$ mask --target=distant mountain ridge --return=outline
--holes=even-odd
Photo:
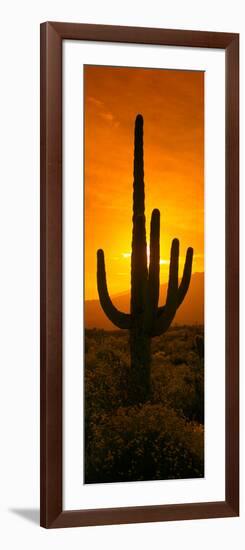
[[[192,274],[190,286],[184,301],[178,310],[175,317],[173,324],[187,324],[191,325],[198,324],[204,324],[204,273],[197,272]],[[107,330],[115,330],[115,326],[108,319],[101,308],[99,300],[87,300],[85,303],[85,327],[90,329],[95,328]],[[129,312],[130,296],[130,292],[125,292],[112,296],[113,304],[119,309],[125,312]],[[167,283],[161,285],[160,290],[160,294],[159,305],[163,305],[165,301],[167,289]]]

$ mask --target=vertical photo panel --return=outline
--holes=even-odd
[[[204,328],[204,76],[204,71],[153,69],[84,65],[84,202],[85,206],[84,247],[84,322],[85,329],[84,396],[84,444],[84,484],[203,478],[205,474],[204,439]]]

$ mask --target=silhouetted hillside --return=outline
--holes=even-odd
[[[178,310],[173,323],[174,324],[185,325],[204,324],[204,273],[193,273],[189,289],[184,301]],[[100,305],[99,300],[89,300],[85,302],[85,328],[95,328],[109,330],[115,330],[115,326],[111,323],[105,315]],[[113,302],[116,307],[122,311],[129,312],[130,305],[130,296],[129,291],[112,297]],[[160,296],[159,305],[163,305],[165,302],[167,287],[167,283],[160,286]]]

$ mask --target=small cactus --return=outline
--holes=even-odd
[[[184,300],[189,287],[191,277],[193,253],[193,249],[188,247],[182,279],[180,285],[178,278],[179,250],[179,239],[173,239],[171,249],[168,288],[165,306],[158,307],[160,282],[160,214],[159,209],[154,209],[151,216],[150,237],[150,255],[149,268],[147,264],[147,250],[145,220],[144,167],[143,156],[143,119],[142,115],[137,115],[135,122],[134,162],[133,201],[133,220],[131,266],[131,290],[130,313],[120,312],[113,304],[110,298],[107,287],[104,254],[103,250],[97,250],[97,286],[101,307],[111,322],[121,329],[128,329],[130,333],[131,377],[131,396],[134,401],[141,402],[148,400],[150,395],[151,338],[163,334],[170,326],[178,308]]]

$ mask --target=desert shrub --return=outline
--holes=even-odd
[[[155,403],[162,403],[172,408],[187,419],[203,423],[204,419],[204,397],[203,393],[204,383],[204,374],[203,370],[197,370],[187,365],[176,366],[168,365],[163,366],[159,363],[153,365],[151,382],[152,388],[152,401]]]
[[[112,415],[104,413],[100,415],[94,415],[90,428],[90,433],[87,444],[86,465],[86,483],[114,482],[159,479],[175,479],[195,477],[203,477],[204,473],[203,452],[203,426],[193,423],[189,423],[178,415],[174,410],[162,405],[154,405],[147,403],[141,406],[131,407],[121,407]]]
[[[196,336],[203,336],[203,327],[188,327],[175,327],[152,341],[152,357],[151,380],[152,393],[151,401],[143,405],[132,406],[129,400],[130,374],[130,362],[127,331],[114,331],[87,330],[85,336],[85,425],[86,483],[118,481],[131,481],[147,479],[167,479],[193,477],[201,477],[203,473],[204,374],[204,363],[199,358],[196,346]]]
[[[91,414],[103,410],[111,410],[126,403],[128,398],[129,356],[117,345],[112,337],[107,337],[107,339],[101,343],[99,347],[91,347],[85,358],[85,396],[86,420],[88,420]]]

